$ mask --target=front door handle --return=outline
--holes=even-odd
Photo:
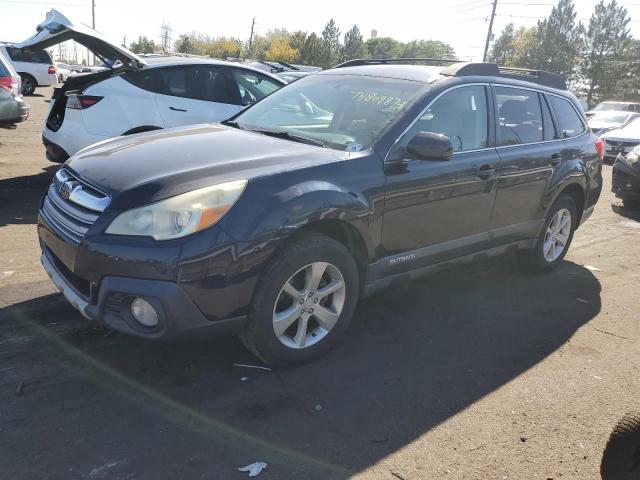
[[[487,164],[480,166],[477,171],[476,176],[481,179],[484,180],[489,180],[495,177],[497,173],[496,169],[491,166],[492,165]]]
[[[183,112],[187,112],[187,110],[186,109],[182,109],[170,106],[169,109],[173,111]]]

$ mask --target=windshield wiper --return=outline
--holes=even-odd
[[[247,130],[247,128],[241,125],[236,121],[230,120],[227,120],[220,122],[222,125],[229,126],[235,128],[237,128],[243,130]]]
[[[251,131],[274,137],[293,141],[326,148],[326,145],[322,141],[298,135],[285,131],[265,129],[261,129],[250,129]]]

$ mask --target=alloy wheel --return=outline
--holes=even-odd
[[[344,307],[346,294],[345,280],[339,269],[330,263],[324,262],[314,262],[300,269],[290,277],[281,289],[277,297],[273,312],[273,328],[277,338],[284,345],[290,348],[299,349],[308,348],[325,338],[337,323]]]
[[[546,230],[543,245],[543,254],[546,261],[550,263],[558,259],[564,251],[568,242],[572,226],[572,220],[570,211],[565,208],[558,210],[551,220]]]

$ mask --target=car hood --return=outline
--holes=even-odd
[[[96,188],[112,196],[111,207],[117,209],[126,209],[160,200],[202,187],[235,180],[253,178],[345,159],[348,153],[271,137],[216,124],[203,124],[149,132],[107,140],[81,150],[66,162],[65,167]]]
[[[611,130],[602,135],[602,139],[611,139],[629,141],[636,141],[640,142],[640,130],[637,129],[619,128],[617,129]]]
[[[139,66],[146,65],[145,61],[134,53],[114,42],[108,40],[95,30],[85,25],[75,25],[59,11],[53,9],[47,13],[45,21],[36,27],[37,33],[28,39],[13,46],[20,48],[44,49],[68,40],[73,40],[81,44],[104,60],[112,62],[119,61],[126,65],[134,65]]]

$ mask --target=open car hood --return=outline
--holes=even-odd
[[[111,64],[118,61],[125,65],[143,66],[147,64],[144,60],[129,50],[115,43],[108,40],[95,30],[85,25],[75,25],[57,10],[53,9],[47,13],[45,21],[36,27],[37,33],[25,41],[14,45],[18,48],[44,49],[68,40],[73,40],[86,47],[99,57]]]

